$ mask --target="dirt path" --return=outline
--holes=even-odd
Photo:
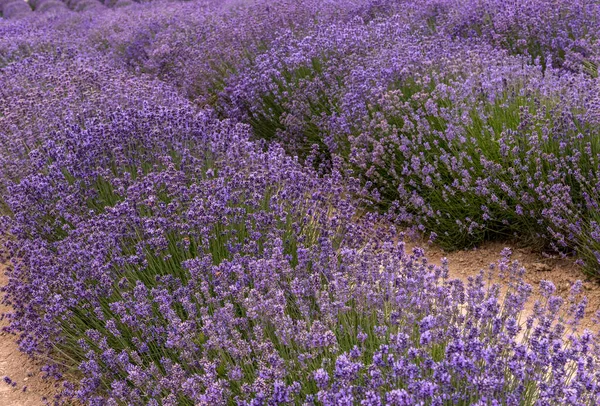
[[[45,397],[52,398],[52,395],[55,391],[53,382],[44,380],[40,371],[41,364],[30,358],[19,350],[15,340],[15,336],[1,331],[1,328],[7,325],[7,321],[3,319],[0,323],[0,406],[40,406],[45,404],[42,399]],[[0,264],[0,286],[4,286],[7,281],[4,266]],[[9,385],[4,381],[4,377],[8,377],[18,385],[15,386]],[[10,309],[0,304],[0,314],[7,313]]]

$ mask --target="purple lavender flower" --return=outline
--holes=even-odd
[[[62,7],[38,0],[28,18],[0,23],[0,79],[4,103],[0,112],[0,230],[11,237],[2,242],[11,263],[3,301],[14,309],[7,331],[19,334],[20,349],[50,361],[43,371],[65,382],[62,398],[95,405],[264,404],[382,405],[447,404],[600,404],[598,336],[578,328],[587,304],[577,283],[566,301],[549,281],[540,283],[542,297],[525,316],[533,288],[522,281],[522,267],[504,249],[497,264],[466,281],[448,280],[448,264],[433,266],[419,247],[407,254],[396,227],[402,224],[440,244],[458,246],[514,234],[559,252],[577,251],[593,271],[599,250],[597,126],[600,107],[597,83],[597,7],[586,3],[533,1],[524,6],[488,0],[407,2],[358,0],[236,3],[209,1],[128,5],[126,12],[111,1],[66,1]],[[10,7],[2,3],[3,16],[11,16]]]

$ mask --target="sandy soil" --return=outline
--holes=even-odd
[[[539,282],[545,280],[553,282],[557,289],[556,293],[565,298],[568,296],[571,285],[578,280],[583,281],[583,293],[588,299],[585,317],[581,324],[580,328],[587,328],[595,332],[599,332],[599,326],[593,322],[594,314],[600,310],[600,282],[588,280],[582,272],[579,266],[575,264],[573,259],[547,258],[538,253],[525,248],[514,249],[505,243],[491,242],[472,250],[446,252],[434,245],[406,243],[407,250],[419,245],[425,249],[426,256],[430,262],[439,265],[443,256],[448,259],[450,277],[466,280],[468,276],[475,275],[481,270],[487,270],[489,264],[497,262],[500,257],[500,253],[507,245],[512,251],[512,259],[517,261],[526,269],[524,280],[534,287],[534,298],[539,298],[538,290]],[[532,310],[534,300],[530,300],[527,309]]]
[[[52,400],[53,394],[57,391],[54,387],[55,383],[51,381],[43,379],[40,370],[42,364],[32,359],[20,351],[15,341],[16,337],[1,330],[7,324],[7,320],[2,320],[0,323],[0,406],[40,406],[46,404],[42,399],[46,397]],[[0,286],[5,285],[7,281],[4,266],[0,264]],[[0,305],[0,314],[8,313],[11,310],[5,306]],[[4,381],[4,377],[8,377],[14,382],[16,382],[16,386],[9,385]]]

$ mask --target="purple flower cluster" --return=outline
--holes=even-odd
[[[90,30],[88,43],[93,47],[110,55],[118,63],[139,74],[150,74],[176,86],[185,96],[201,106],[214,103],[227,77],[245,67],[254,65],[254,58],[281,40],[281,33],[291,31],[295,37],[301,37],[329,22],[348,18],[357,6],[346,0],[336,0],[328,2],[313,0],[289,1],[253,1],[249,2],[231,0],[223,2],[211,1],[187,3],[166,3],[155,2],[145,7],[139,7],[117,16],[102,16]],[[365,0],[356,0],[356,4],[363,4]]]
[[[28,14],[32,11],[30,6],[26,2],[22,1],[12,0],[2,0],[0,3],[0,12],[3,18],[9,19],[13,19],[17,18],[22,17]]]
[[[87,405],[339,405],[558,404],[591,405],[600,404],[600,339],[579,326],[587,303],[577,282],[566,300],[556,295],[553,283],[543,281],[539,301],[521,277],[524,270],[504,251],[499,261],[466,281],[449,279],[447,264],[432,266],[419,248],[406,252],[396,227],[399,222],[439,234],[437,240],[462,244],[516,233],[560,250],[577,249],[587,259],[600,253],[600,219],[597,214],[599,87],[589,70],[575,69],[566,54],[554,65],[501,42],[502,27],[476,28],[490,21],[506,21],[516,8],[485,6],[487,18],[473,22],[464,1],[401,2],[357,0],[268,2],[158,2],[129,6],[83,0],[65,3],[72,10],[94,9],[87,13],[38,14],[0,26],[0,231],[10,260],[3,302],[14,309],[7,330],[18,335],[20,350],[49,360],[44,372],[65,382],[59,402],[75,399]],[[568,31],[592,44],[594,19],[585,13],[585,29]],[[558,52],[576,45],[540,41],[540,52]],[[530,30],[531,35],[564,35],[556,18],[550,31]],[[551,19],[533,6],[527,21]],[[523,31],[520,17],[514,23],[507,32]],[[575,1],[562,15],[575,15]],[[51,2],[31,2],[34,11]]]
[[[585,72],[597,77],[599,56],[597,24],[600,11],[600,3],[586,1],[558,2],[550,0],[538,0],[530,2],[502,2],[491,0],[476,0],[463,2],[451,2],[456,4],[455,8],[444,23],[448,32],[464,37],[481,37],[493,44],[508,50],[511,54],[521,54],[527,56],[532,61],[538,60],[543,67],[549,66],[560,67],[576,72]]]
[[[484,239],[515,238],[562,253],[578,252],[590,273],[598,275],[600,245],[597,213],[600,178],[597,137],[599,92],[595,73],[567,68],[564,61],[556,68],[499,47],[484,36],[464,39],[440,30],[424,35],[398,14],[369,20],[358,18],[326,25],[305,37],[283,36],[272,48],[256,57],[254,65],[229,78],[219,106],[224,115],[252,124],[256,136],[279,142],[294,156],[317,155],[321,164],[340,156],[372,191],[370,197],[375,205],[388,210],[394,219],[428,233],[444,246],[461,247],[477,244]],[[455,17],[453,8],[444,7],[446,18]],[[548,22],[540,17],[536,20],[541,27]],[[588,69],[596,65],[590,59]]]
[[[158,155],[152,170],[137,169],[111,181],[115,188],[102,194],[114,204],[90,194],[94,207],[86,216],[63,208],[63,230],[45,234],[16,226],[12,230],[17,240],[8,245],[21,252],[12,270],[7,299],[17,309],[10,329],[21,332],[20,345],[27,352],[45,352],[59,364],[77,367],[82,376],[79,384],[67,384],[65,394],[91,404],[276,404],[429,404],[506,402],[512,404],[542,402],[593,404],[600,400],[597,339],[588,331],[573,335],[586,302],[577,300],[579,285],[575,285],[569,302],[554,296],[551,282],[542,285],[545,296],[525,323],[518,321],[532,289],[521,281],[519,265],[510,261],[510,252],[487,274],[482,273],[467,283],[446,279],[447,268],[428,265],[420,249],[406,255],[403,246],[366,237],[366,228],[352,225],[355,212],[349,203],[333,203],[335,178],[324,185],[275,148],[264,154],[246,140],[244,127],[204,119],[191,127],[189,145],[203,145],[195,151],[190,148],[180,159]],[[51,168],[46,182],[36,187],[73,200],[84,199],[85,182],[78,188],[60,173],[76,170],[65,162],[65,168]],[[14,200],[31,199],[32,182],[24,182],[28,188],[13,187]],[[501,276],[505,285],[491,283],[492,273]]]
[[[33,165],[36,155],[35,149],[54,137],[54,133],[69,128],[82,128],[89,122],[105,122],[110,120],[112,115],[126,109],[142,110],[148,105],[167,107],[180,110],[192,110],[191,105],[183,99],[172,89],[157,81],[141,80],[113,67],[100,58],[83,58],[66,50],[56,55],[37,55],[10,64],[0,71],[0,80],[3,85],[0,93],[4,102],[0,108],[0,190],[5,191],[7,185],[20,179],[27,175],[39,172],[42,168]]]

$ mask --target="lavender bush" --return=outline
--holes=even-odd
[[[12,19],[21,17],[32,12],[31,8],[28,4],[23,1],[3,1],[1,5],[1,9],[2,17],[8,19]]]
[[[11,64],[0,72],[3,87],[0,92],[5,103],[0,111],[0,177],[0,189],[5,193],[7,185],[18,181],[27,175],[37,173],[41,169],[30,162],[35,150],[43,143],[53,139],[53,134],[66,128],[83,128],[86,122],[110,122],[113,113],[122,109],[142,110],[145,106],[168,107],[175,109],[191,109],[190,104],[177,95],[175,91],[159,82],[140,80],[112,67],[100,58],[81,58],[66,50],[57,55],[43,55],[32,57]]]
[[[375,1],[225,2],[205,1],[126,4],[83,0],[73,2],[35,1],[27,18],[0,22],[0,229],[9,267],[3,302],[13,308],[6,331],[17,334],[20,350],[48,361],[43,370],[64,383],[57,404],[120,405],[554,405],[595,405],[600,403],[600,342],[596,333],[580,327],[587,302],[577,281],[566,298],[559,297],[552,282],[542,281],[537,300],[507,248],[489,268],[463,282],[449,278],[447,262],[432,266],[419,247],[407,253],[397,225],[409,225],[447,247],[474,245],[486,239],[516,237],[528,243],[566,253],[575,250],[593,273],[600,258],[600,217],[598,213],[598,80],[595,73],[595,6],[575,1],[547,11],[548,1],[537,0],[525,6],[488,1]]]
[[[485,239],[516,238],[531,244],[561,252],[577,251],[591,274],[597,274],[599,257],[596,220],[598,175],[597,112],[598,90],[596,79],[584,74],[528,63],[525,57],[513,56],[484,42],[449,38],[445,35],[415,36],[402,19],[394,16],[369,22],[359,19],[332,25],[311,36],[300,39],[289,38],[259,57],[253,67],[233,77],[223,94],[223,114],[251,123],[257,136],[279,142],[292,154],[304,157],[316,148],[325,166],[333,156],[342,157],[367,185],[373,185],[372,200],[383,209],[391,208],[394,219],[430,234],[438,243],[453,248],[475,245]]]
[[[446,277],[447,269],[430,266],[419,249],[409,256],[400,245],[380,243],[388,234],[372,235],[368,217],[357,223],[357,206],[338,196],[354,194],[337,186],[340,176],[319,179],[275,147],[264,153],[248,140],[248,130],[243,126],[176,111],[151,110],[115,114],[109,124],[90,124],[57,134],[35,153],[32,164],[45,170],[23,178],[8,194],[8,204],[16,216],[7,223],[14,238],[7,245],[16,254],[6,298],[16,309],[10,329],[21,331],[20,346],[26,352],[47,353],[57,364],[47,371],[58,375],[74,368],[82,375],[78,385],[68,383],[64,396],[74,396],[89,404],[240,404],[289,403],[342,404],[487,403],[491,399],[528,404],[547,400],[593,404],[598,401],[596,358],[599,344],[590,332],[574,335],[586,303],[576,301],[581,285],[575,285],[569,303],[551,295],[555,288],[549,283],[542,285],[547,301],[539,302],[524,327],[517,322],[532,289],[518,279],[521,271],[508,254],[489,273],[477,276],[467,286]],[[490,284],[496,271],[510,287],[503,298],[500,284]],[[557,319],[562,306],[565,318]]]
[[[124,14],[99,21],[90,33],[91,46],[109,54],[120,64],[139,74],[150,74],[176,86],[186,96],[202,106],[214,103],[219,91],[223,88],[225,79],[245,66],[252,66],[256,56],[270,48],[271,44],[279,40],[282,31],[291,31],[297,38],[319,28],[322,23],[348,18],[365,0],[320,2],[312,0],[269,2],[271,1],[237,1],[231,0],[223,2],[209,1],[177,4],[156,2]]]

